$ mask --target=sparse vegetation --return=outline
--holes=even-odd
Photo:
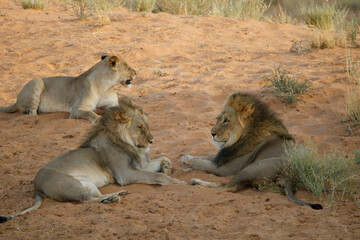
[[[354,153],[354,158],[355,164],[360,165],[360,150],[355,150]]]
[[[163,77],[161,76],[165,76],[165,74],[164,69],[157,67],[153,69],[153,73],[158,76]]]
[[[20,0],[20,2],[21,6],[25,9],[27,9],[32,8],[30,9],[44,10],[46,6],[46,2],[39,0]]]
[[[346,118],[344,121],[347,125],[346,135],[349,136],[356,134],[356,130],[359,129],[360,125],[360,89],[356,87],[348,92],[346,98]]]
[[[335,5],[333,4],[324,3],[321,5],[316,4],[312,1],[309,5],[305,5],[301,6],[301,13],[302,17],[306,24],[310,26],[311,27],[315,27],[323,30],[327,30],[331,28],[332,27],[332,23],[333,17],[335,13]]]
[[[99,25],[102,26],[109,25],[111,22],[109,15],[107,12],[99,11],[97,11],[98,21]]]
[[[92,0],[72,0],[71,2],[72,8],[75,14],[79,19],[83,20],[87,18],[92,15],[92,12],[93,2],[90,1]]]
[[[359,166],[356,165],[356,159],[359,157],[358,154],[354,156],[348,156],[342,152],[338,151],[333,151],[329,153],[319,154],[316,149],[313,143],[302,145],[292,143],[294,144],[289,144],[286,151],[289,158],[288,164],[286,165],[285,172],[297,185],[298,188],[304,188],[318,196],[325,194],[329,200],[333,200],[337,193],[344,194],[348,194],[354,197],[359,195],[360,191],[359,185],[360,175]]]
[[[311,45],[314,48],[324,49],[325,48],[332,48],[336,45],[342,47],[347,47],[350,43],[350,47],[358,47],[357,37],[359,26],[359,20],[353,13],[350,17],[349,10],[346,6],[342,7],[334,1],[328,1],[321,4],[316,4],[312,2],[308,5],[303,5],[301,8],[301,15],[306,24],[312,27],[320,29],[314,34]]]
[[[286,9],[284,9],[282,5],[279,3],[277,8],[274,13],[274,14],[271,18],[271,20],[276,22],[279,23],[283,24],[288,23],[294,23],[294,21],[289,13],[287,13]]]
[[[133,11],[140,12],[151,12],[156,8],[157,0],[123,0],[124,2],[124,6],[129,9]]]
[[[312,48],[323,49],[330,48],[334,48],[336,44],[335,36],[333,32],[324,30],[319,30],[321,31],[316,32],[312,38],[311,41],[310,45]]]
[[[273,68],[273,74],[270,76],[266,76],[263,78],[267,81],[271,82],[270,88],[271,87],[275,88],[275,96],[280,99],[286,103],[295,103],[299,100],[298,96],[304,93],[310,89],[311,83],[307,81],[301,82],[299,81],[297,76],[291,76],[289,72],[285,69],[283,69],[281,65]]]
[[[205,16],[212,15],[230,17],[256,19],[261,19],[265,11],[268,9],[269,5],[263,0],[186,0],[182,1],[176,0],[123,0],[125,7],[133,11],[141,12],[145,11],[152,12],[157,11],[167,12],[176,15],[192,15]]]
[[[224,1],[218,0],[214,0],[211,7],[210,15],[239,18],[244,19],[254,19],[258,20],[262,18],[265,11],[268,9],[269,5],[263,0],[222,0]]]
[[[356,60],[353,59],[351,55],[351,51],[348,51],[347,54],[346,59],[347,61],[346,70],[348,77],[349,81],[356,84],[360,85],[360,59]]]

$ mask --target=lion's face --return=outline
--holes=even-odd
[[[127,88],[130,88],[132,85],[132,81],[134,80],[136,75],[136,71],[132,68],[123,60],[122,60],[115,56],[113,56],[109,58],[109,64],[112,69],[118,73],[118,82]]]
[[[239,120],[238,112],[232,107],[226,106],[223,110],[217,117],[217,121],[216,125],[212,128],[211,133],[213,137],[213,142],[215,146],[219,149],[230,146],[236,142],[241,136],[243,132],[244,128]]]
[[[114,107],[113,113],[115,118],[116,123],[116,131],[120,139],[125,142],[144,152],[148,152],[153,141],[153,137],[150,130],[146,117],[141,108],[137,105],[131,100],[126,103],[119,101],[119,107]],[[129,103],[131,105],[125,105]]]
[[[150,148],[150,146],[153,141],[153,137],[150,131],[150,129],[145,115],[139,112],[139,114],[136,114],[131,120],[130,126],[129,129],[130,138],[132,139],[133,145],[137,148],[142,151],[148,152]]]

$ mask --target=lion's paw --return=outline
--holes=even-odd
[[[167,175],[170,175],[171,173],[172,165],[171,161],[167,158],[164,158],[161,163],[161,172]]]
[[[183,162],[181,163],[192,165],[194,157],[190,155],[184,155],[181,160]]]
[[[182,180],[174,179],[176,180],[176,184],[185,185],[186,185],[188,184],[184,181],[180,181]]]
[[[101,202],[107,204],[114,203],[118,203],[120,202],[120,198],[117,194],[113,194],[115,195],[112,195],[102,200]]]
[[[199,182],[202,180],[198,179],[195,178],[190,181],[190,185],[199,185]]]

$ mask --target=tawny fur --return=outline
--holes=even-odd
[[[292,191],[292,185],[290,180],[287,176],[283,174],[283,168],[287,158],[285,151],[285,145],[287,141],[293,141],[293,137],[289,133],[285,126],[267,106],[253,96],[243,93],[233,93],[227,99],[224,108],[217,118],[217,122],[211,131],[213,138],[214,144],[219,148],[219,152],[215,155],[210,155],[199,157],[194,157],[186,154],[182,159],[183,163],[190,164],[193,169],[201,170],[221,176],[227,176],[234,175],[230,182],[224,183],[216,183],[206,182],[199,179],[193,179],[190,184],[198,184],[206,187],[219,188],[229,191],[235,192],[249,185],[257,185],[267,179],[282,182],[286,193],[289,199],[301,205],[306,205],[318,210],[323,207],[319,204],[314,204],[303,202],[295,198]]]
[[[37,174],[34,181],[35,189],[35,202],[33,206],[19,213],[6,217],[0,217],[0,222],[4,222],[18,216],[40,207],[43,198],[47,197],[59,201],[100,202],[107,203],[119,201],[118,194],[124,194],[125,191],[105,195],[101,194],[98,188],[111,183],[116,183],[122,186],[135,183],[167,185],[170,184],[185,184],[185,183],[167,175],[171,173],[171,162],[168,158],[163,157],[150,161],[148,154],[153,138],[148,125],[146,117],[142,109],[129,98],[124,98],[119,101],[119,106],[109,108],[105,110],[105,114],[89,133],[87,138],[77,149],[66,152],[51,161],[41,168]]]
[[[101,117],[92,111],[98,107],[109,107],[117,105],[117,97],[114,86],[120,84],[126,87],[130,87],[133,79],[135,78],[136,72],[124,61],[115,56],[111,56],[104,55],[101,61],[88,70],[77,77],[62,76],[45,78],[37,78],[27,83],[20,92],[18,96],[15,104],[9,107],[0,107],[0,112],[14,112],[18,111],[34,115],[44,112],[57,112],[62,111],[70,113],[70,118],[81,118],[86,119],[93,123]]]

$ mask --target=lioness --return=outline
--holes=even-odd
[[[101,117],[92,111],[97,107],[116,106],[118,99],[115,91],[114,86],[120,83],[127,88],[131,87],[132,82],[136,74],[135,70],[128,66],[126,62],[120,59],[116,56],[110,56],[106,55],[101,57],[101,61],[82,74],[77,77],[61,76],[45,78],[37,78],[32,80],[25,85],[17,97],[16,103],[8,107],[0,107],[0,112],[8,112],[10,113],[18,111],[27,113],[31,115],[37,115],[37,112],[57,112],[62,111],[71,113],[69,118],[81,118],[86,119],[93,123]]]
[[[284,148],[285,142],[294,140],[284,125],[267,106],[253,96],[242,93],[234,93],[227,98],[225,105],[221,113],[217,117],[217,122],[211,131],[213,138],[213,143],[218,147],[219,151],[216,155],[211,155],[199,157],[195,157],[188,155],[183,156],[182,162],[186,164],[190,164],[193,169],[201,170],[221,176],[235,175],[228,183],[218,183],[206,182],[199,179],[192,179],[190,184],[194,185],[198,184],[206,187],[219,188],[234,192],[238,191],[248,185],[256,185],[264,183],[264,179],[277,180],[284,185],[285,192],[290,200],[301,205],[306,205],[316,209],[322,209],[322,205],[303,202],[294,197],[290,179],[282,174],[284,164],[287,159]]]
[[[37,174],[34,181],[35,189],[35,202],[33,206],[19,213],[6,217],[0,217],[0,222],[4,222],[38,208],[46,197],[59,201],[100,202],[104,203],[119,202],[119,195],[127,192],[123,191],[102,195],[98,188],[111,183],[116,183],[122,186],[135,183],[168,185],[166,184],[187,184],[165,174],[170,174],[171,170],[171,162],[168,158],[164,157],[155,160],[149,161],[148,152],[153,141],[153,137],[150,132],[146,117],[141,108],[129,98],[124,98],[119,101],[119,105],[105,110],[104,115],[88,134],[87,140],[82,143],[79,148],[67,152],[54,159],[41,168]]]

